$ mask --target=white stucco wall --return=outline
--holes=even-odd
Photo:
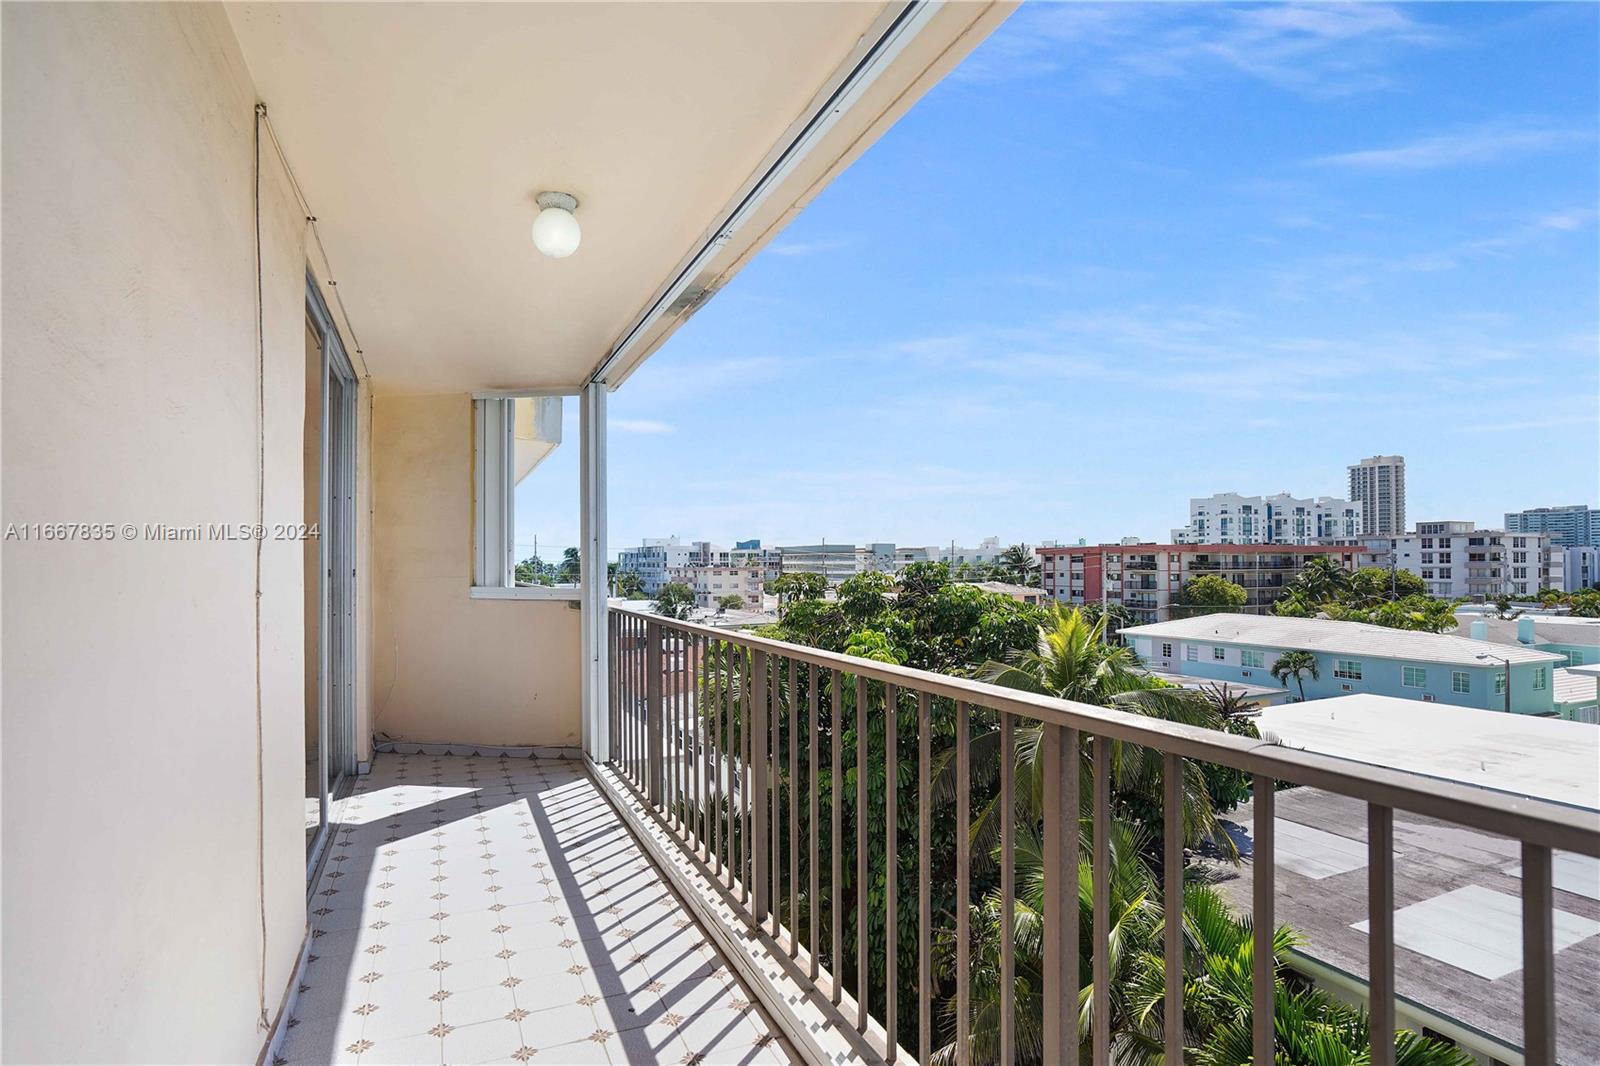
[[[254,1062],[261,1048],[260,1002],[275,1015],[304,933],[301,556],[298,543],[266,543],[261,564],[261,802],[258,808],[254,548],[249,542],[156,543],[120,540],[102,543],[4,543],[3,758],[3,1058],[18,1062]],[[253,90],[223,12],[214,5],[5,5],[3,12],[3,521],[242,523],[256,514],[257,364],[252,166]],[[304,224],[275,165],[264,177],[266,519],[292,521],[301,513]]]
[[[376,395],[373,420],[374,582],[374,728],[398,739],[507,745],[578,745],[580,738],[580,614],[575,601],[472,599],[474,487],[472,401],[467,393],[424,396]]]

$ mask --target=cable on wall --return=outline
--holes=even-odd
[[[258,897],[261,947],[258,981],[258,1026],[265,1031],[271,1028],[266,1002],[266,977],[268,942],[265,897],[264,816],[264,744],[262,678],[262,569],[264,537],[256,536],[254,540],[254,634]],[[261,129],[266,113],[265,104],[255,106],[253,211],[254,215],[257,355],[256,371],[257,427],[256,522],[258,529],[264,524],[265,459],[265,357],[262,236],[261,223]]]
[[[371,376],[364,358],[364,353],[341,296],[331,263],[320,235],[318,220],[296,177],[272,125],[265,104],[258,104],[259,123],[263,125],[296,199],[301,208],[322,263],[325,283],[331,291],[351,347],[360,362],[362,379],[370,383]]]

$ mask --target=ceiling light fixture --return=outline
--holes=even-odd
[[[541,253],[553,259],[566,258],[578,249],[581,237],[581,228],[573,213],[579,205],[577,199],[570,194],[546,191],[538,194],[535,201],[541,209],[532,226],[532,240]]]

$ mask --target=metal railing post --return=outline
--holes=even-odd
[[[662,626],[650,620],[645,626],[646,720],[646,753],[645,782],[647,799],[651,806],[659,808],[663,801],[663,777],[664,757],[663,742],[662,643]]]
[[[749,763],[752,778],[751,797],[752,830],[751,853],[753,860],[753,918],[758,925],[762,922],[770,907],[770,831],[768,791],[771,786],[768,773],[769,748],[770,744],[768,712],[767,653],[757,649],[752,656],[753,693],[750,700],[751,717]]]

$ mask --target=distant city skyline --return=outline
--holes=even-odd
[[[1597,480],[1597,187],[1597,10],[1593,5],[1045,5],[1023,8],[830,187],[611,398],[609,543],[614,547],[676,531],[701,538],[920,543],[1166,538],[1193,498],[1223,491],[1345,495],[1348,464],[1376,454],[1407,457],[1407,522],[1460,518],[1495,527],[1506,511],[1592,500]]]

